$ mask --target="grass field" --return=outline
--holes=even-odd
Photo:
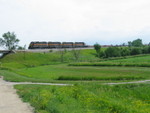
[[[134,80],[145,79],[149,79],[150,77],[150,72],[149,68],[145,68],[139,67],[137,68],[133,67],[127,68],[129,67],[92,67],[80,66],[82,67],[69,66],[66,64],[56,64],[58,65],[53,65],[41,66],[30,68],[25,68],[13,70],[15,73],[10,76],[9,72],[5,70],[1,71],[0,74],[3,75],[6,80],[17,81],[24,81],[24,78],[26,81],[30,81],[47,82],[52,82],[52,80],[59,80],[59,81],[63,80],[67,80],[67,81],[71,80],[73,81],[80,80],[84,81],[85,80]],[[9,74],[8,76],[6,75]],[[14,78],[15,76],[15,80]],[[17,80],[16,78],[17,76]]]
[[[105,61],[95,57],[95,50],[82,50],[79,60],[75,61],[71,51],[67,51],[64,56],[64,63],[60,62],[60,56],[59,52],[49,53],[23,53],[11,54],[7,56],[0,60],[0,75],[4,76],[4,79],[9,81],[22,82],[30,81],[31,82],[49,82],[66,83],[70,83],[74,86],[52,86],[30,85],[16,85],[15,87],[18,93],[23,100],[30,103],[35,109],[36,113],[150,113],[150,87],[150,83],[144,84],[140,84],[116,85],[112,86],[108,85],[102,85],[102,83],[109,82],[113,82],[132,81],[139,80],[150,79],[150,71],[149,67],[150,63],[150,55],[135,56],[123,58],[114,58],[117,60],[111,59],[105,59]],[[129,66],[131,67],[124,67]]]
[[[18,90],[19,95],[23,98],[24,101],[32,103],[30,104],[35,107],[37,113],[150,113],[150,89],[149,84],[126,85],[106,86],[102,86],[98,84],[78,84],[80,85],[70,86],[55,86],[25,85],[18,85],[14,87]]]

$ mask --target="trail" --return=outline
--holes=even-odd
[[[62,84],[58,83],[60,84],[56,83],[40,83],[26,82],[10,82],[6,81],[5,83],[8,85],[19,85],[24,84],[25,85],[26,84],[31,85],[29,84],[42,85],[50,85],[63,86],[74,86],[71,84]]]
[[[0,113],[33,113],[33,109],[31,108],[29,104],[25,103],[23,103],[16,93],[16,91],[13,87],[13,85],[8,85],[7,82],[5,82],[1,77],[0,79]]]
[[[1,78],[0,76],[0,113],[33,113],[33,108],[27,103],[23,103],[19,97],[16,93],[16,91],[13,87],[13,85],[22,84],[32,84],[47,85],[53,85],[62,86],[66,86],[69,84],[63,84],[47,83],[39,83],[23,82],[12,82],[4,81],[2,76]]]

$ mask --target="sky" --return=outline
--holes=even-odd
[[[145,44],[150,42],[150,0],[0,0],[0,37],[2,37],[2,34],[10,31],[15,33],[18,39],[20,39],[20,46],[26,45],[27,47],[31,41],[58,41],[63,42],[67,41],[80,42],[82,41],[89,45],[95,44],[96,42],[102,45],[119,44],[137,39],[138,38],[142,39]]]

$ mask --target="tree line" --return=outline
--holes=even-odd
[[[101,50],[101,45],[97,43],[95,45],[94,43],[94,48],[96,51],[96,56],[100,58],[103,58],[116,57],[128,56],[133,55],[145,54],[149,54],[150,52],[150,45],[143,45],[142,40],[140,39],[135,39],[137,40],[129,41],[127,46],[118,47],[114,46],[109,47],[104,50]]]

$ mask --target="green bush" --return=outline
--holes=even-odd
[[[135,48],[131,48],[131,55],[135,55],[142,54],[142,48],[134,47]]]
[[[121,52],[120,48],[116,47],[108,47],[105,51],[106,56],[107,58],[110,57],[120,57],[121,56]]]

